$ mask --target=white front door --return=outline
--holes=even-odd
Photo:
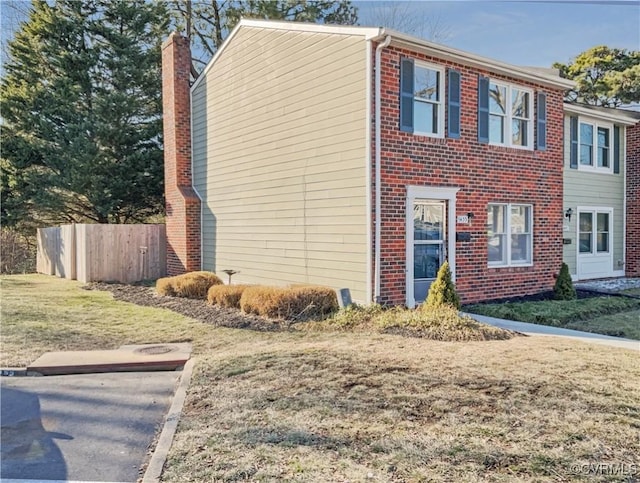
[[[613,249],[612,242],[613,208],[602,208],[578,207],[578,217],[577,276],[578,280],[613,277]]]
[[[445,260],[449,261],[453,280],[455,281],[455,207],[457,188],[425,187],[409,186],[407,192],[406,215],[406,306],[411,307],[424,301],[428,292],[431,283],[435,280],[438,270]]]

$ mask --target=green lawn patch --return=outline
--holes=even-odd
[[[566,328],[635,339],[640,339],[640,300],[625,297],[607,296],[602,296],[568,301],[552,300],[487,304],[477,304],[466,306],[465,311],[498,318]]]

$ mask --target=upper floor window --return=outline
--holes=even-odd
[[[534,92],[530,89],[487,78],[481,75],[478,78],[478,142],[530,150],[535,149],[542,151],[547,149],[547,122],[546,93],[538,92],[534,100]],[[534,129],[537,136],[534,141]]]
[[[490,80],[489,89],[489,143],[494,144],[526,148],[532,148],[532,133],[533,129],[532,114],[532,92],[521,88],[496,82]]]
[[[577,158],[575,164],[573,158],[571,166],[579,169],[590,170],[605,172],[619,172],[614,170],[614,146],[619,152],[619,142],[615,143],[615,134],[617,131],[610,125],[584,119],[572,118],[571,123],[570,141],[571,145],[570,152],[571,156]]]
[[[448,122],[446,130],[448,137],[456,138],[460,137],[460,73],[452,68],[445,71],[444,67],[409,58],[402,58],[400,72],[400,130],[414,134],[441,138],[445,136],[445,103],[448,107]],[[449,90],[445,92],[445,72],[447,72]]]

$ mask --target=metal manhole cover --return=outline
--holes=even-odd
[[[135,350],[134,352],[143,354],[144,355],[157,355],[164,354],[178,350],[174,347],[163,345],[157,345],[155,346],[143,347]]]

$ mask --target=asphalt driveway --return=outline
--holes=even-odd
[[[148,451],[155,435],[162,427],[181,373],[177,371],[161,372],[135,372],[67,375],[61,376],[0,378],[1,422],[1,477],[3,482],[26,480],[52,480],[134,482],[141,476],[140,469],[148,458]]]

